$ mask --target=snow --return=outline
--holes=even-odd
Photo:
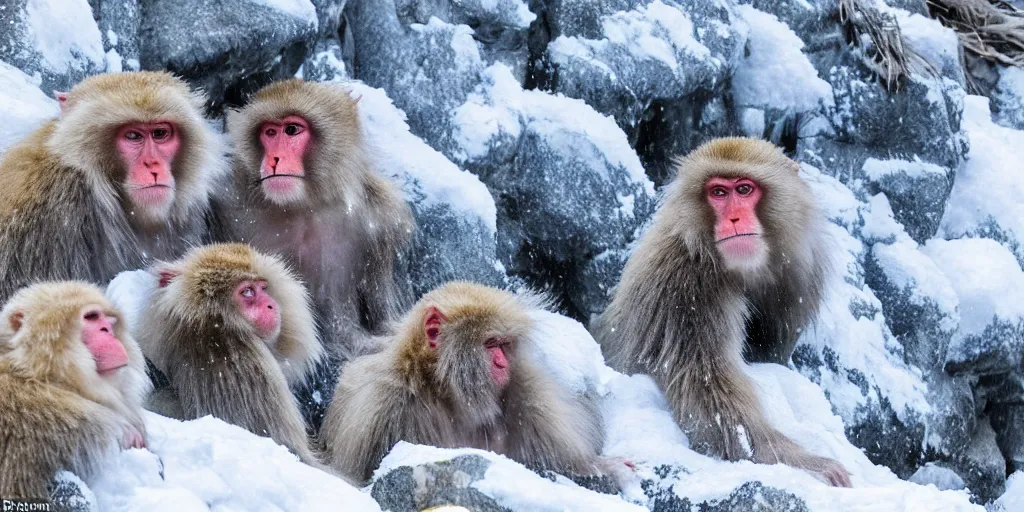
[[[998,320],[1020,325],[1024,323],[1024,272],[1012,253],[993,239],[969,238],[954,240],[929,240],[922,251],[930,257],[947,276],[956,276],[950,281],[959,298],[961,315],[959,336],[981,335],[987,326]]]
[[[46,96],[38,87],[37,82],[18,69],[0,60],[0,102],[3,121],[0,125],[0,156],[9,147],[38,128],[46,121],[56,116],[60,112],[56,100]]]
[[[148,433],[148,448],[144,450],[131,449],[120,453],[106,464],[98,480],[91,486],[99,509],[105,512],[152,511],[184,512],[201,511],[276,511],[319,510],[334,508],[372,511],[381,509],[371,497],[340,479],[302,463],[285,448],[272,441],[209,416],[191,421],[183,422],[146,412],[145,417]]]
[[[868,199],[868,210],[864,212],[864,226],[860,233],[868,243],[876,240],[885,241],[914,242],[906,232],[904,227],[897,221],[887,196],[883,193],[878,193]]]
[[[248,0],[256,4],[272,8],[304,21],[313,25],[318,25],[318,20],[314,5],[308,0]]]
[[[57,72],[65,72],[71,69],[84,69],[89,66],[82,59],[101,69],[104,57],[101,33],[93,17],[92,11],[87,0],[28,0],[25,6],[26,23],[33,41],[34,47],[42,56],[45,64],[50,70]]]
[[[129,329],[133,330],[145,308],[147,299],[158,288],[159,280],[157,276],[145,270],[135,270],[122,272],[115,276],[107,286],[105,292],[106,297],[120,310]]]
[[[897,288],[914,290],[909,300],[917,304],[923,305],[925,299],[935,303],[943,314],[942,329],[950,331],[957,327],[959,315],[959,298],[949,278],[936,264],[933,260],[919,250],[916,244],[911,241],[901,241],[891,244],[876,244],[873,248],[873,254],[879,264],[885,271],[886,276]]]
[[[881,8],[894,15],[899,26],[904,42],[917,54],[924,58],[924,60],[941,70],[943,62],[956,62],[960,59],[959,55],[960,49],[958,36],[955,31],[943,26],[939,21],[931,19],[916,13],[912,14],[902,9],[896,8],[888,8],[881,2]]]
[[[1009,248],[1015,252],[1018,261],[1024,262],[1024,200],[1024,180],[1020,180],[1020,163],[1019,152],[1024,146],[1024,132],[999,126],[992,121],[987,98],[978,96],[966,96],[962,127],[967,131],[970,141],[970,150],[967,161],[958,172],[940,227],[940,232],[944,238],[951,239],[982,234],[995,222],[996,228],[1013,238],[1008,243]]]
[[[579,137],[589,142],[609,165],[624,168],[632,181],[642,184],[649,194],[654,195],[654,184],[649,180],[636,152],[631,148],[625,135],[612,118],[599,113],[583,101],[535,90],[524,90],[506,65],[497,63],[481,72],[483,85],[477,87],[464,104],[456,109],[453,115],[455,126],[453,138],[462,148],[462,154],[456,156],[464,161],[485,156],[492,141],[502,136],[518,137],[526,126],[553,147],[565,147],[564,154],[580,153]],[[601,162],[589,167],[596,170],[606,169],[605,163]]]
[[[750,31],[747,46],[749,53],[733,74],[732,91],[737,106],[761,106],[774,109],[800,112],[814,110],[823,102],[830,106],[833,96],[831,86],[819,77],[815,69],[801,50],[804,46],[803,42],[788,26],[773,15],[760,11],[749,5],[736,6],[736,12],[749,25]]]
[[[927,463],[916,471],[908,480],[919,485],[933,485],[941,490],[959,490],[965,488],[965,482],[954,471],[931,463]]]
[[[876,181],[888,176],[903,176],[909,178],[920,178],[932,175],[938,175],[945,178],[947,172],[944,167],[921,161],[916,155],[913,161],[894,159],[882,160],[874,158],[870,158],[863,164],[863,170],[869,179]]]
[[[674,70],[679,66],[676,56],[677,52],[684,52],[699,56],[708,56],[711,52],[693,37],[694,26],[690,19],[678,8],[666,5],[657,0],[648,5],[634,10],[615,13],[602,19],[603,32],[609,42],[628,48],[638,61],[649,59],[660,60]]]
[[[1016,471],[1007,480],[1005,493],[996,501],[996,505],[1001,506],[1004,511],[1009,512],[1013,511],[1024,510],[1024,471]]]
[[[349,82],[354,94],[361,97],[359,103],[361,120],[368,144],[374,148],[380,170],[392,176],[408,175],[422,187],[425,204],[443,203],[448,204],[454,209],[482,219],[491,232],[496,232],[497,210],[493,199],[485,185],[473,174],[460,168],[409,131],[405,113],[393,105],[392,101],[382,89],[370,87],[360,82]]]

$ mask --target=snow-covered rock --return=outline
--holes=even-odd
[[[56,100],[45,95],[39,88],[34,79],[10,64],[0,61],[0,108],[3,121],[0,125],[0,156],[9,147],[35,130],[45,122],[58,114],[59,109]]]

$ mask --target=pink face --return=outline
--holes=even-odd
[[[300,198],[304,190],[303,180],[305,177],[304,160],[312,135],[307,122],[299,116],[292,115],[279,120],[265,122],[261,125],[259,138],[264,154],[260,170],[260,177],[264,193],[270,199],[276,202],[286,202]]]
[[[115,337],[113,326],[116,322],[116,318],[106,315],[100,308],[88,308],[82,315],[82,340],[92,355],[96,365],[97,371],[100,375],[106,375],[129,364],[128,356],[123,344]]]
[[[729,178],[713,177],[707,183],[705,189],[707,199],[715,214],[714,234],[717,247],[727,261],[735,261],[756,259],[763,251],[763,244],[761,240],[762,230],[756,212],[756,206],[762,195],[762,190],[754,181],[747,178]]]
[[[173,201],[175,182],[172,172],[172,164],[181,144],[181,140],[176,126],[169,122],[154,122],[150,123],[131,123],[120,128],[117,134],[116,147],[127,168],[126,187],[133,202],[155,216],[162,217]]]
[[[249,320],[256,329],[260,336],[267,338],[275,336],[279,331],[281,319],[279,307],[276,301],[266,292],[267,282],[262,280],[243,281],[235,290],[234,299],[243,315]]]
[[[509,383],[511,370],[507,352],[511,349],[512,340],[501,337],[490,338],[485,343],[485,347],[490,363],[491,376],[498,389],[502,389]],[[435,307],[430,307],[427,312],[424,323],[425,334],[430,348],[436,350],[440,341],[440,335],[448,318]]]

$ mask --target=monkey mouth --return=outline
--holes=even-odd
[[[273,173],[260,178],[256,183],[261,183],[272,178],[291,178],[306,179],[305,175],[298,174],[282,173]]]
[[[744,237],[759,237],[761,233],[745,233],[741,234],[737,234],[725,237],[717,240],[716,243],[720,243],[731,240]]]

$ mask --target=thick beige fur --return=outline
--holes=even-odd
[[[280,442],[310,464],[316,460],[309,448],[306,430],[291,388],[303,385],[324,353],[315,330],[308,295],[303,285],[280,259],[262,254],[243,244],[218,244],[193,249],[177,262],[157,264],[152,270],[156,275],[173,276],[167,286],[158,288],[150,297],[137,330],[143,351],[156,367],[170,379],[171,389],[157,394],[159,412],[190,420],[209,414]],[[237,286],[244,280],[266,280],[267,292],[279,304],[281,315],[281,333],[271,339],[264,339],[241,314],[232,298]]]
[[[130,431],[145,435],[145,427],[141,416],[142,404],[151,388],[142,353],[125,328],[121,315],[95,286],[79,282],[40,283],[18,292],[0,312],[0,440],[0,496],[7,498],[48,498],[48,487],[59,470],[69,470],[89,482],[105,456],[117,451]],[[129,357],[129,365],[108,376],[98,375],[92,355],[81,341],[81,316],[87,309],[97,307],[116,320],[113,333],[123,344]]]
[[[496,451],[531,467],[578,474],[591,474],[603,467],[599,457],[604,441],[602,419],[592,396],[574,394],[545,373],[525,345],[545,341],[532,339],[533,323],[527,312],[542,305],[535,296],[517,295],[467,282],[452,282],[427,294],[405,317],[383,352],[358,358],[345,365],[321,432],[331,466],[355,481],[366,481],[393,445],[400,440],[442,447],[472,447]],[[485,340],[499,335],[515,340],[508,353],[512,377],[505,390],[499,390],[490,377],[490,360],[484,347]],[[448,318],[441,328],[438,348],[430,349],[423,325],[430,308],[436,308]]]
[[[754,139],[728,138],[709,141],[678,162],[677,177],[665,190],[660,208],[627,263],[609,308],[591,326],[611,365],[622,372],[650,374],[666,394],[677,421],[688,434],[694,449],[729,460],[748,459],[764,463],[783,463],[810,470],[836,485],[849,485],[845,470],[837,462],[810,454],[768,424],[753,384],[744,371],[744,350],[751,360],[786,364],[803,329],[812,321],[821,303],[828,263],[822,214],[816,209],[809,187],[798,177],[798,165],[770,143]],[[715,214],[706,198],[706,183],[712,177],[753,179],[764,193],[756,208],[769,258],[763,267],[730,271],[721,259],[714,237]]]

